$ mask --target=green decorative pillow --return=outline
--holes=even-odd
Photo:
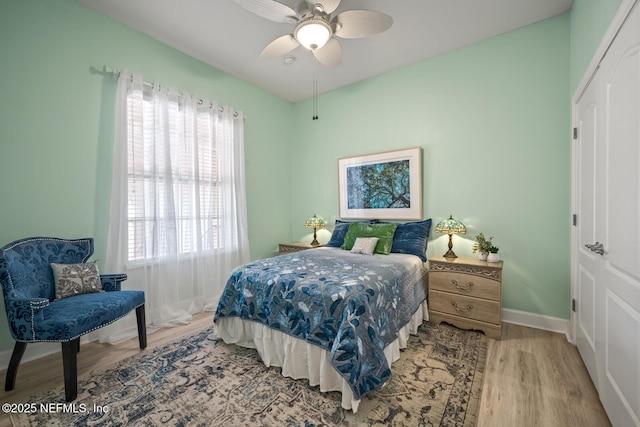
[[[378,241],[376,245],[374,253],[381,254],[389,254],[393,243],[393,239],[397,224],[370,224],[359,222],[351,224],[347,233],[345,236],[342,249],[351,250],[355,242],[358,237],[377,237]]]
[[[103,290],[97,266],[94,261],[89,263],[73,264],[61,264],[51,263],[51,267],[53,271],[55,286],[55,298],[60,299],[76,295],[88,293],[102,292]]]

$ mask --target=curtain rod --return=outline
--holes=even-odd
[[[111,68],[110,68],[103,64],[102,72],[105,74],[110,74],[113,80],[117,80],[121,72]],[[153,88],[155,83],[150,83],[143,80],[143,85]],[[198,98],[198,104],[201,105],[205,102],[202,98]],[[225,107],[218,107],[218,112],[223,112]],[[234,112],[234,117],[238,117],[238,112]],[[247,120],[247,115],[243,116],[243,120]],[[210,108],[214,105],[210,102]],[[180,92],[181,97],[183,92]]]

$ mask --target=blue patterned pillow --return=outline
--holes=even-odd
[[[339,248],[343,245],[344,239],[348,231],[350,225],[354,222],[376,223],[378,220],[352,221],[347,221],[336,219],[335,223],[335,227],[333,232],[329,241],[325,246],[330,247],[334,247]]]
[[[393,239],[391,253],[395,253],[412,254],[418,256],[423,262],[427,262],[426,253],[432,219],[426,219],[428,220],[398,224]]]

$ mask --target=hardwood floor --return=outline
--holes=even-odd
[[[565,335],[504,323],[502,341],[489,340],[485,378],[477,427],[518,426],[571,427],[575,426],[604,427],[611,425],[598,397],[597,392],[580,357],[576,347],[566,341]]]
[[[575,347],[567,342],[563,335],[504,323],[502,341],[489,340],[486,371],[477,427],[498,427],[527,426],[561,427],[582,426],[605,427],[610,425],[593,385]],[[61,352],[41,359],[22,364],[19,369],[15,390],[11,392],[0,391],[0,403],[21,401],[31,395],[63,384]],[[93,343],[83,345],[78,357],[78,375],[117,364],[122,360],[140,352],[136,338],[115,346]],[[148,348],[161,345],[186,333],[208,327],[212,321],[213,313],[203,313],[194,316],[193,322],[189,325],[159,330],[148,335]],[[0,413],[0,427],[11,426],[11,420],[7,414]],[[2,370],[0,377],[3,384],[6,373]]]

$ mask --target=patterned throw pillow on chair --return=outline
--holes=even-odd
[[[60,299],[76,295],[88,293],[102,292],[103,290],[97,266],[95,262],[90,263],[72,264],[60,264],[52,263],[50,264],[53,271],[55,286],[55,298]]]

